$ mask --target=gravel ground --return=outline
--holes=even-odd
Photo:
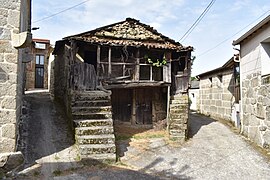
[[[28,103],[28,111],[24,118],[22,125],[21,147],[26,159],[26,163],[23,169],[15,179],[34,179],[77,180],[95,180],[108,179],[112,180],[143,179],[245,179],[269,179],[270,175],[270,166],[267,158],[257,151],[244,140],[241,136],[234,133],[226,126],[219,122],[203,116],[191,114],[190,123],[190,139],[183,145],[179,147],[173,145],[165,138],[149,138],[121,140],[118,144],[118,148],[121,162],[115,165],[107,165],[100,163],[94,166],[81,162],[76,162],[77,152],[73,145],[72,136],[67,125],[67,122],[59,108],[53,104],[46,92],[27,94],[25,99]]]

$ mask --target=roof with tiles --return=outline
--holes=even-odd
[[[193,50],[192,46],[184,47],[179,43],[163,35],[156,30],[152,27],[148,25],[142,23],[138,20],[130,18],[128,18],[124,21],[123,21],[102,27],[90,31],[67,37],[63,38],[65,40],[79,40],[87,42],[101,44],[101,45],[120,46],[129,46],[153,48],[162,49],[170,49],[182,51],[185,50]]]

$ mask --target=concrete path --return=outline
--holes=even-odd
[[[21,179],[26,175],[32,175],[34,179],[38,177],[38,179],[50,179],[56,173],[63,170],[77,167],[76,158],[78,153],[76,149],[73,145],[73,135],[69,127],[62,108],[58,105],[53,103],[47,91],[33,91],[27,93],[24,97],[24,113],[20,127],[20,144],[19,149],[23,152],[25,159],[25,163],[20,173],[20,177],[17,179]]]

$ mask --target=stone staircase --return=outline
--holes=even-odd
[[[81,159],[94,159],[100,161],[116,161],[116,152],[114,131],[113,124],[111,109],[110,93],[102,91],[84,91],[86,92],[75,93],[72,100],[72,112],[73,120],[75,124],[75,137],[80,153]]]
[[[177,95],[171,96],[170,105],[170,111],[169,130],[169,134],[171,139],[179,142],[183,144],[187,137],[188,125],[187,127],[189,112],[188,95],[186,94],[179,94]]]

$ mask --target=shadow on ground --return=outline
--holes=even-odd
[[[189,126],[188,133],[188,138],[191,138],[198,133],[202,126],[205,126],[210,124],[216,121],[217,120],[212,119],[212,118],[201,115],[194,113],[190,113],[189,115],[188,128]]]

